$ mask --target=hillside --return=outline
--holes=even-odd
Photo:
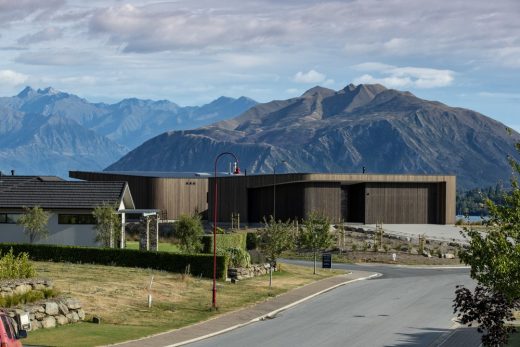
[[[12,169],[21,174],[49,174],[67,177],[69,170],[100,170],[143,142],[167,130],[192,128],[236,116],[257,103],[253,100],[243,97],[237,99],[221,97],[206,105],[181,107],[176,104],[166,100],[155,101],[130,98],[114,104],[92,103],[75,95],[48,88],[35,90],[29,87],[12,97],[0,97],[0,170],[7,172]]]
[[[149,140],[110,166],[105,170],[202,171],[212,171],[213,159],[222,151],[231,151],[239,157],[241,167],[251,173],[272,172],[273,166],[282,161],[286,163],[277,167],[277,172],[361,172],[363,166],[371,173],[456,174],[459,188],[495,185],[499,180],[508,181],[510,171],[506,155],[515,155],[514,143],[520,140],[520,134],[514,132],[508,134],[506,126],[490,118],[471,110],[451,107],[438,102],[421,99],[410,93],[386,88],[380,85],[361,85],[355,86],[351,84],[339,91],[318,87],[312,88],[299,97],[286,100],[279,100],[257,105],[237,117],[193,130],[167,132]]]

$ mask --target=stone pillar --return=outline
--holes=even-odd
[[[140,240],[139,249],[142,250],[148,251],[150,248],[150,221],[149,217],[145,217],[145,222],[146,228],[140,232]]]
[[[150,217],[151,221],[151,225],[152,227],[150,231],[149,238],[150,245],[149,250],[154,251],[158,251],[159,230],[159,220],[158,215],[157,215]]]

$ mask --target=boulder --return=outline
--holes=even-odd
[[[64,303],[68,308],[69,310],[73,310],[81,308],[81,305],[79,301],[71,298],[67,298]]]
[[[52,316],[47,316],[41,321],[42,327],[43,328],[54,328],[56,325],[56,319]]]
[[[63,315],[60,315],[56,316],[56,323],[59,325],[63,325],[68,324],[68,319]]]
[[[42,327],[42,323],[39,321],[31,321],[31,327],[30,331],[35,331],[33,330],[41,329]]]
[[[73,313],[72,311],[72,321],[75,322],[79,321],[80,320],[79,317],[78,313],[74,311]]]
[[[69,309],[68,309],[67,305],[63,304],[65,303],[59,302],[58,304],[59,310],[61,314],[66,315],[69,313]]]
[[[85,318],[85,311],[82,309],[78,309],[77,313],[79,318],[79,320],[84,320]]]
[[[48,315],[55,316],[53,315],[58,315],[59,311],[59,308],[57,303],[55,302],[45,302],[44,307],[45,305],[45,313]]]
[[[445,253],[444,256],[444,258],[449,259],[454,259],[455,257],[455,255],[451,253]]]
[[[40,321],[44,319],[46,317],[45,313],[40,312],[36,312],[34,315],[36,320]]]

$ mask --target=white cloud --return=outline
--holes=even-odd
[[[65,4],[65,0],[47,0],[43,1],[39,0],[18,0],[14,1],[10,0],[0,0],[0,22],[4,25],[8,24],[17,20],[25,18],[36,13],[44,13],[42,12],[52,13]]]
[[[293,78],[293,82],[294,81],[298,83],[320,83],[326,80],[326,75],[323,74],[312,69],[305,73],[303,72],[297,72]]]
[[[25,35],[18,39],[18,42],[22,44],[27,44],[36,43],[44,41],[54,40],[58,39],[62,37],[62,32],[60,28],[54,27],[49,27],[44,29],[33,34]]]
[[[234,66],[242,68],[249,68],[267,65],[273,61],[270,58],[262,56],[249,54],[229,53],[225,54],[220,54],[219,57],[223,62],[228,63]]]
[[[49,50],[45,51],[37,51],[25,52],[19,55],[14,59],[18,63],[33,65],[65,66],[76,66],[90,63],[97,58],[89,52],[83,52],[78,50],[61,48],[61,49],[54,51]]]
[[[450,70],[442,69],[425,68],[415,67],[398,67],[386,64],[375,62],[369,62],[353,66],[355,70],[376,73],[380,76],[373,77],[373,74],[364,74],[358,77],[354,81],[355,84],[364,83],[379,83],[389,87],[396,88],[414,87],[417,88],[432,88],[443,87],[451,85],[454,79],[454,72]]]
[[[20,85],[24,83],[28,80],[29,76],[26,75],[12,70],[0,70],[0,82],[14,86],[16,86]]]

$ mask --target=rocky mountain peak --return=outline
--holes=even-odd
[[[335,94],[336,93],[334,90],[326,88],[320,86],[316,86],[312,88],[303,93],[301,97],[309,97],[320,96],[323,98],[331,96]]]
[[[43,89],[38,89],[37,92],[38,94],[45,95],[54,95],[62,93],[60,91],[53,88],[49,86]]]
[[[18,95],[17,93],[17,97],[22,98],[27,98],[35,95],[36,93],[36,91],[29,86],[26,86]]]
[[[300,97],[286,100],[277,100],[257,105],[235,118],[194,130],[164,134],[152,139],[111,165],[107,170],[206,171],[211,170],[211,161],[199,158],[213,158],[223,151],[231,151],[239,157],[242,166],[252,173],[272,172],[272,164],[277,160],[284,160],[296,172],[361,172],[362,166],[369,166],[372,173],[451,174],[457,175],[457,188],[493,186],[499,180],[507,181],[509,169],[505,154],[509,154],[520,160],[514,149],[515,142],[520,140],[520,134],[515,132],[509,137],[504,130],[504,125],[474,111],[450,107],[440,103],[421,99],[408,92],[389,89],[377,84],[349,85],[337,92],[321,87],[313,87]]]

